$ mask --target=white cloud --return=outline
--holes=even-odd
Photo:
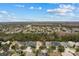
[[[58,6],[61,8],[66,8],[71,9],[75,9],[75,7],[71,5],[66,5],[62,4]]]
[[[7,21],[12,21],[16,19],[15,15],[13,14],[15,13],[11,13],[5,10],[1,11],[0,12],[0,21],[7,22],[5,21],[9,22]]]
[[[0,11],[0,15],[4,17],[2,18],[6,18],[11,16],[11,15],[8,11],[4,10],[2,11]]]
[[[7,18],[9,14],[8,11],[5,10],[1,10],[0,13],[0,18],[2,19],[3,18]]]
[[[15,15],[15,13],[11,13],[11,15]]]
[[[34,9],[34,7],[32,6],[28,9]]]
[[[71,5],[67,5],[61,4],[63,5],[59,5],[59,8],[53,9],[48,9],[47,12],[50,13],[61,15],[63,15],[72,14],[70,15],[74,14],[73,11],[75,8],[75,7]]]
[[[41,10],[43,8],[41,7],[34,7],[32,6],[28,9],[35,10]]]
[[[0,15],[0,19],[1,18],[4,16]]]
[[[16,19],[18,17],[14,16],[12,18]]]
[[[1,14],[8,14],[8,12],[3,10],[4,11],[0,11]]]
[[[17,7],[24,8],[26,6],[22,5],[14,5]]]
[[[43,7],[38,7],[39,10],[43,9],[41,8]]]

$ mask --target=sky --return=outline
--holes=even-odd
[[[79,21],[79,3],[0,3],[0,22],[31,22],[35,21],[33,22],[38,21],[43,21],[41,22],[46,21]]]

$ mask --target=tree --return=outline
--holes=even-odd
[[[45,49],[46,48],[44,44],[43,46],[40,46],[39,49],[42,50],[40,49]]]
[[[55,46],[51,46],[51,49],[55,50],[57,48]]]
[[[19,48],[23,50],[27,48],[25,45],[24,45]]]
[[[50,46],[48,50],[48,53],[52,52],[57,48],[54,46]]]
[[[77,47],[76,50],[76,52],[79,52],[79,47]]]
[[[11,47],[11,48],[15,50],[18,50],[19,48],[18,44],[16,44]]]
[[[62,46],[58,46],[58,51],[60,52],[64,52],[65,48]]]

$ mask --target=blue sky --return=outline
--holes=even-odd
[[[0,3],[0,22],[24,22],[27,21],[25,22],[32,21],[79,21],[79,4],[77,3]]]

